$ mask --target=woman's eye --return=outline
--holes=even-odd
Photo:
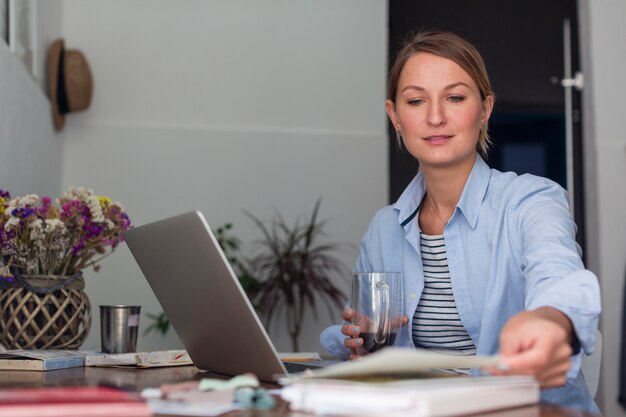
[[[450,101],[455,103],[464,101],[465,97],[461,96],[451,96],[447,99]]]
[[[409,101],[408,99],[408,104],[415,106],[425,103],[423,99],[410,99]]]

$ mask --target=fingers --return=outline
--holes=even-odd
[[[361,330],[359,326],[358,326],[350,324],[346,325],[342,325],[341,327],[341,331],[345,336],[352,337],[356,337],[360,335]]]
[[[539,380],[540,386],[542,389],[559,387],[565,385],[567,381],[567,373],[563,373],[565,374],[562,374],[546,380]]]
[[[363,344],[363,339],[358,337],[362,329],[358,326],[353,324],[345,324],[341,326],[341,333],[347,337],[344,341],[344,347],[350,349],[349,360],[352,360],[359,357],[357,350],[357,348]],[[343,320],[350,323],[352,321],[354,313],[351,308],[344,308],[341,313],[341,316]]]
[[[571,366],[571,361],[567,361],[557,366],[552,366],[548,369],[538,374],[527,371],[521,372],[505,371],[507,372],[493,372],[494,375],[506,375],[519,374],[531,376],[539,383],[542,389],[558,387],[567,383],[567,374]]]
[[[348,308],[346,308],[342,311],[341,315],[343,320],[350,322],[351,321],[353,316],[353,312],[352,309]]]
[[[554,344],[537,342],[528,348],[511,355],[503,355],[503,360],[508,366],[509,373],[534,375],[541,378],[544,374],[551,376],[554,374],[554,369],[560,369],[564,367],[564,364],[569,364],[572,353],[572,349],[568,344],[562,343]],[[567,366],[566,373],[569,368]]]
[[[549,366],[539,372],[537,379],[543,388],[557,387],[566,383],[567,381],[567,374],[572,365],[572,358],[571,360],[572,348],[568,345],[560,347],[559,351],[551,361]]]
[[[566,383],[567,374],[571,366],[571,359],[569,356],[558,360],[550,360],[548,364],[541,360],[536,360],[537,355],[525,352],[521,354],[508,357],[503,357],[503,362],[504,366],[500,368],[494,368],[487,371],[494,375],[524,375],[533,376],[540,384],[542,388],[556,387]]]
[[[543,313],[529,311],[518,314],[510,319],[502,330],[500,337],[500,352],[503,363],[507,369],[491,369],[490,372],[495,375],[509,375],[516,374],[533,376],[540,384],[542,388],[550,388],[565,384],[567,380],[567,374],[571,366],[572,349],[569,342],[570,338],[568,332],[565,327],[554,320],[545,318]]]
[[[351,324],[346,324],[341,326],[341,333],[348,337],[344,341],[344,346],[350,350],[349,360],[361,357],[360,356],[358,349],[364,343],[362,338],[358,337],[361,332],[361,327],[357,325]],[[341,315],[343,319],[348,322],[352,321],[354,314],[350,308],[346,308],[342,311]]]
[[[557,387],[563,385],[567,382],[567,373],[571,367],[571,360],[568,358],[560,363],[551,367],[547,370],[541,373],[537,378],[542,388],[548,388]]]
[[[361,338],[346,338],[344,341],[344,346],[352,351],[352,353],[357,354],[357,349],[361,346],[363,345],[363,339]]]
[[[343,319],[351,324],[345,324],[341,326],[341,333],[347,337],[344,341],[344,346],[351,351],[349,359],[352,359],[357,357],[361,357],[367,352],[362,347],[364,344],[364,340],[360,337],[361,333],[372,332],[372,326],[377,326],[377,323],[373,321],[368,317],[359,313],[355,313],[351,308],[345,308],[341,314]],[[409,319],[406,315],[401,317],[396,317],[391,323],[394,333],[399,329],[399,325],[404,326],[408,325]]]
[[[355,325],[350,324],[348,325],[344,325],[341,327],[341,331],[345,336],[349,336],[344,340],[344,346],[347,348],[352,350],[352,354],[357,354],[356,349],[363,345],[363,339],[359,337],[361,331],[360,327]]]

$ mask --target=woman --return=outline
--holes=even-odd
[[[487,125],[495,100],[482,58],[473,46],[454,34],[442,32],[419,32],[399,53],[391,70],[386,110],[401,142],[419,162],[420,171],[395,204],[382,209],[376,214],[363,238],[355,271],[402,271],[409,330],[396,344],[422,347],[455,354],[500,354],[507,370],[493,370],[494,374],[532,374],[541,384],[543,401],[598,411],[579,372],[581,353],[592,353],[601,306],[597,278],[584,268],[575,239],[576,228],[569,211],[565,191],[557,184],[547,179],[526,174],[503,173],[489,168],[485,162],[489,141]],[[363,343],[356,326],[345,324],[326,329],[321,336],[322,344],[333,354],[344,359],[355,355],[357,347]],[[348,323],[353,313],[347,309],[341,314]]]

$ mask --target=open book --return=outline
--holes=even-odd
[[[423,350],[387,348],[358,360],[338,364],[322,369],[309,371],[280,381],[286,385],[282,391],[282,397],[289,402],[292,410],[328,415],[347,416],[358,416],[439,417],[476,413],[537,403],[540,396],[539,385],[532,377],[518,376],[452,376],[448,374],[432,372],[441,368],[481,368],[497,365],[500,359],[495,356],[460,356],[446,355]]]
[[[127,353],[105,354],[88,355],[85,359],[85,366],[90,367],[94,366],[99,367],[128,367],[145,368],[175,366],[191,365],[193,364],[187,352],[183,350],[166,350],[164,351],[140,352]]]
[[[384,374],[397,376],[428,373],[438,369],[463,368],[484,368],[497,366],[499,362],[499,356],[461,356],[438,353],[423,349],[414,349],[389,347],[382,350],[366,356],[358,360],[349,361],[291,376],[280,381],[288,383],[290,380],[320,378],[337,378],[367,376]]]

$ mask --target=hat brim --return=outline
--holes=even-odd
[[[58,77],[61,76],[60,71],[60,64],[61,58],[64,48],[64,43],[62,39],[56,39],[51,45],[49,49],[47,62],[48,70],[48,91],[51,103],[54,126],[57,131],[59,131],[63,129],[65,118],[64,114],[60,111],[58,103],[58,91],[59,81]]]

